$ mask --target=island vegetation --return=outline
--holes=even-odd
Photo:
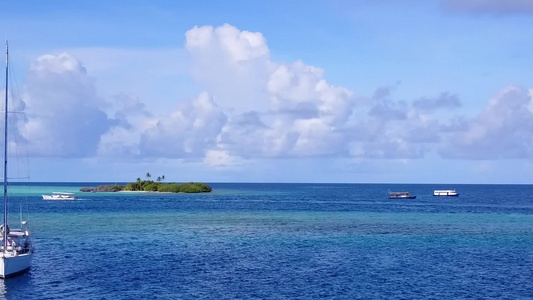
[[[202,193],[211,192],[212,188],[207,184],[199,182],[179,183],[167,183],[163,182],[165,179],[165,175],[157,177],[156,181],[151,180],[151,173],[146,174],[147,179],[142,181],[140,177],[134,182],[123,185],[116,184],[110,185],[100,185],[96,187],[85,187],[80,189],[81,192],[106,192],[135,191],[154,192],[177,193]]]

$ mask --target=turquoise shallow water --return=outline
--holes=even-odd
[[[240,184],[212,184],[214,191],[208,194],[191,194],[79,193],[80,200],[67,202],[41,200],[40,193],[55,191],[75,191],[86,184],[62,184],[46,186],[32,186],[30,192],[14,189],[11,205],[16,217],[21,206],[28,210],[36,250],[32,269],[23,275],[6,280],[0,291],[6,299],[30,298],[35,299],[255,299],[422,299],[483,298],[516,299],[533,298],[533,186],[473,185],[454,186],[462,194],[457,198],[432,197],[432,190],[444,187],[428,185]],[[419,197],[413,200],[389,200],[386,195],[389,190],[408,190]]]

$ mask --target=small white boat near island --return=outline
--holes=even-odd
[[[43,199],[46,200],[74,200],[78,199],[72,194],[74,193],[58,192],[53,192],[52,195],[42,195]]]
[[[449,189],[451,190],[434,190],[434,196],[451,196],[455,197],[459,196],[459,192],[458,194],[453,188],[453,190]]]

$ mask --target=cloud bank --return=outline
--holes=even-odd
[[[191,99],[183,99],[177,94],[175,105],[162,114],[156,115],[148,109],[151,99],[141,99],[124,91],[105,101],[96,90],[94,81],[80,62],[68,54],[41,56],[32,64],[24,90],[24,101],[27,117],[21,125],[24,129],[23,137],[29,141],[33,154],[42,156],[83,157],[105,156],[125,159],[152,158],[176,158],[198,161],[215,166],[227,166],[255,158],[338,157],[388,159],[419,159],[432,152],[450,159],[533,158],[533,105],[531,93],[525,88],[513,86],[503,87],[488,103],[484,110],[472,118],[461,115],[459,110],[462,105],[460,96],[448,91],[415,99],[397,100],[391,87],[378,87],[372,96],[357,95],[348,89],[328,82],[322,69],[299,61],[289,63],[273,61],[265,37],[259,32],[242,31],[226,23],[218,27],[207,26],[195,27],[186,32],[185,49],[189,52],[191,77],[205,91]]]

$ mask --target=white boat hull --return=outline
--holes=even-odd
[[[43,199],[46,200],[75,200],[77,199],[73,196],[69,196],[47,195],[42,195]]]
[[[30,268],[33,253],[29,253],[21,254],[14,256],[10,253],[5,253],[1,254],[0,261],[0,278],[5,278],[25,271]]]
[[[434,196],[457,196],[460,194],[453,190],[435,190],[434,192]]]

